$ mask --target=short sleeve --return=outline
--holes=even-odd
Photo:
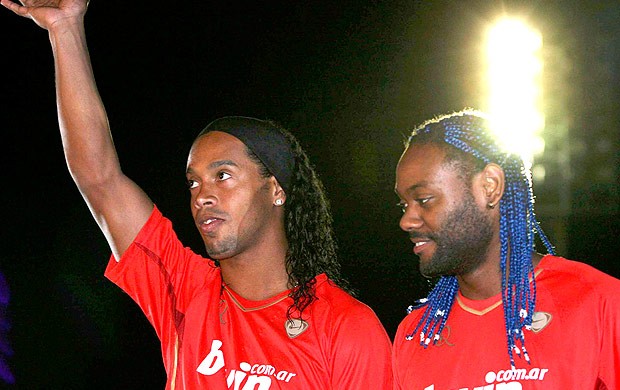
[[[392,389],[391,348],[391,343],[383,326],[373,311],[366,305],[359,303],[350,307],[335,324],[334,333],[332,337],[333,344],[332,355],[332,389],[366,389],[371,390]]]
[[[211,260],[203,258],[182,245],[173,230],[171,221],[164,217],[155,206],[152,214],[130,246],[118,261],[111,256],[104,275],[130,296],[139,306],[154,328],[161,341],[164,361],[167,370],[174,359],[176,345],[183,323],[186,309],[193,297],[201,291],[205,284],[220,283],[219,270]]]

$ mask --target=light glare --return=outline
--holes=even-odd
[[[519,21],[507,19],[501,21],[491,28],[488,35],[487,50],[489,97],[487,110],[491,116],[493,128],[497,133],[503,143],[509,150],[522,156],[526,162],[531,162],[534,153],[540,151],[541,147],[540,141],[536,142],[536,135],[544,126],[544,114],[537,108],[541,96],[540,77],[542,73],[543,64],[540,58],[540,51],[542,47],[542,36]]]

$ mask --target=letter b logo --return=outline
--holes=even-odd
[[[211,350],[209,353],[197,368],[197,372],[206,375],[212,375],[221,369],[225,365],[223,352],[219,349],[222,345],[222,341],[214,339],[212,343]]]

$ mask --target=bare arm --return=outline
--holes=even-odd
[[[73,178],[96,220],[107,239],[114,255],[118,260],[129,246],[151,213],[153,204],[146,194],[122,172],[110,132],[107,116],[96,86],[86,43],[83,21],[87,6],[87,0],[23,0],[21,6],[8,0],[1,0],[2,5],[19,15],[33,20],[40,26],[48,30],[55,61],[57,104],[60,129],[65,156],[69,170]]]

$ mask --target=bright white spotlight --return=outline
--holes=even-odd
[[[488,31],[487,52],[489,97],[487,110],[491,116],[492,126],[507,148],[513,152],[521,155],[526,161],[531,162],[535,152],[532,147],[537,144],[540,149],[540,140],[536,141],[536,135],[544,126],[544,115],[538,108],[541,95],[540,78],[542,71],[542,61],[540,57],[540,51],[542,47],[542,36],[518,20],[507,19],[499,22]]]

